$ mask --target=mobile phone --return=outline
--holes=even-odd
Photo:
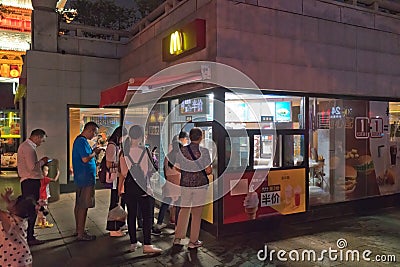
[[[152,150],[151,152],[154,153],[155,151],[158,147],[156,145]]]
[[[49,163],[53,161],[53,159],[49,159],[48,158],[47,163]]]

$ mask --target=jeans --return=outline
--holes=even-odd
[[[170,205],[171,203],[172,205],[172,198],[170,197],[165,197],[163,200],[163,201],[160,208],[158,218],[157,220],[157,224],[161,225],[163,223],[166,212],[167,212]],[[179,205],[180,199],[177,199],[179,200],[174,203],[177,210],[176,209],[175,219],[175,223],[177,223],[178,216],[179,212]]]

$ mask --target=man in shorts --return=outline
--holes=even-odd
[[[77,241],[91,241],[96,239],[96,235],[91,235],[85,231],[85,225],[87,216],[88,208],[93,208],[95,205],[95,190],[94,190],[96,179],[96,167],[95,156],[102,150],[98,147],[91,147],[88,141],[98,135],[99,126],[94,121],[86,123],[82,132],[74,141],[72,153],[72,160],[74,175],[74,182],[76,186],[76,199],[74,211],[76,226]]]

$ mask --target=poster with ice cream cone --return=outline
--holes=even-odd
[[[230,193],[224,196],[223,200],[224,216],[224,224],[234,223],[262,218],[267,216],[291,214],[305,211],[306,198],[305,191],[305,168],[300,169],[280,170],[269,171],[247,172],[241,177],[234,173],[224,174],[224,187],[230,188]]]

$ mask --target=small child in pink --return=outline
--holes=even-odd
[[[42,168],[44,178],[40,180],[41,184],[40,191],[39,203],[42,208],[39,209],[38,214],[38,221],[37,225],[42,228],[49,228],[53,227],[53,224],[49,223],[46,218],[48,202],[48,198],[50,197],[50,192],[49,185],[51,181],[57,181],[60,173],[58,169],[55,178],[52,178],[48,177],[49,169],[48,165],[44,165]]]

